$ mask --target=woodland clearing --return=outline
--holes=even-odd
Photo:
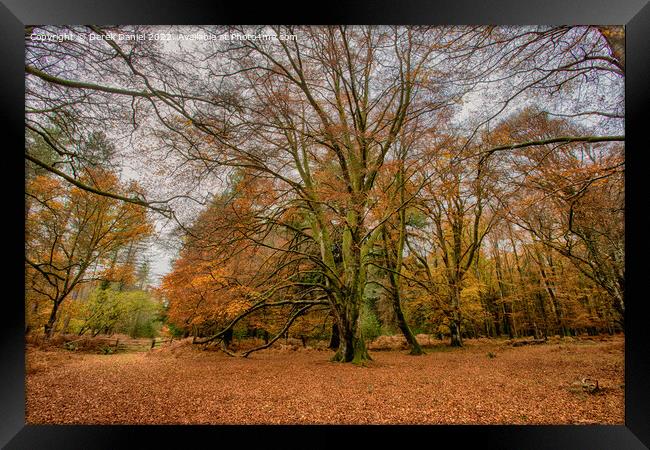
[[[508,342],[483,339],[468,340],[464,349],[452,348],[432,340],[425,348],[426,356],[410,356],[397,348],[381,350],[370,345],[372,360],[361,366],[329,362],[333,352],[320,348],[285,345],[258,352],[247,358],[230,357],[218,351],[206,351],[186,340],[144,352],[129,352],[102,355],[28,346],[26,356],[26,421],[30,424],[624,424],[624,339],[620,335],[577,339],[551,338],[546,344],[514,347]],[[599,382],[595,392],[581,388],[593,381]]]

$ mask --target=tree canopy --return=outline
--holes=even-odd
[[[326,321],[336,337],[334,361],[361,362],[370,358],[365,343],[371,322],[404,334],[413,354],[422,354],[413,330],[448,334],[452,345],[462,346],[462,335],[566,333],[578,329],[619,330],[624,313],[623,134],[624,34],[616,27],[571,26],[477,27],[372,26],[122,27],[41,27],[44,32],[66,31],[76,38],[62,42],[26,41],[26,162],[34,173],[26,189],[28,294],[47,296],[54,304],[46,330],[50,334],[58,306],[95,265],[94,276],[115,267],[109,257],[152,232],[149,213],[174,222],[181,249],[171,272],[162,281],[159,293],[168,303],[168,321],[205,342],[223,341],[239,323],[272,331],[267,347],[290,329]],[[119,38],[140,33],[149,37],[143,40]],[[188,39],[192,34],[211,38]]]

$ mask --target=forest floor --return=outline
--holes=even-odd
[[[234,358],[217,351],[203,351],[187,341],[180,341],[149,351],[101,355],[27,346],[26,418],[27,424],[595,424],[624,424],[624,338],[620,336],[588,339],[556,339],[544,344],[514,347],[505,341],[467,340],[465,348],[453,349],[442,343],[429,345],[425,356],[411,356],[400,350],[371,351],[372,361],[365,366],[329,362],[333,353],[327,350],[284,345],[255,353],[247,358]],[[584,379],[598,381],[598,391],[584,387],[593,384]]]

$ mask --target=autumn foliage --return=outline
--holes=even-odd
[[[151,233],[152,228],[146,217],[146,211],[139,207],[106,197],[100,197],[47,175],[38,175],[29,181],[26,187],[26,253],[27,313],[28,327],[33,328],[43,326],[47,336],[53,332],[61,304],[72,296],[77,295],[85,283],[100,280],[128,283],[132,278],[134,269],[129,260],[120,265],[117,260],[119,252]],[[93,179],[102,189],[114,190],[121,189],[117,177],[109,172],[88,170],[81,180]]]
[[[61,307],[68,316],[102,310],[123,291],[146,290],[138,280],[137,245],[152,232],[147,210],[174,229],[169,236],[177,251],[171,268],[153,293],[171,332],[234,354],[232,336],[262,336],[261,350],[290,335],[329,340],[336,361],[364,364],[372,359],[366,342],[383,334],[403,334],[411,354],[424,353],[415,336],[426,331],[462,348],[464,338],[615,333],[621,331],[625,313],[623,84],[625,75],[622,30],[615,27],[477,27],[372,26],[304,27],[201,27],[201,32],[234,35],[254,32],[297,33],[297,40],[218,39],[195,43],[188,54],[151,43],[87,40],[88,33],[104,34],[112,29],[99,27],[69,27],[80,37],[86,56],[63,44],[63,59],[75,64],[43,64],[49,43],[31,42],[27,47],[26,84],[29,107],[25,123],[32,138],[25,154],[33,174],[27,185],[27,307],[32,323],[51,335]],[[146,175],[147,186],[119,183],[115,140]],[[83,284],[103,291],[104,308],[77,308],[67,298],[90,298]],[[104,85],[106,78],[122,87]]]

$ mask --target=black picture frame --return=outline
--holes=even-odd
[[[2,313],[0,351],[0,444],[8,449],[75,448],[139,448],[185,446],[198,438],[214,445],[240,445],[233,438],[247,446],[251,444],[306,448],[339,445],[354,435],[366,443],[381,442],[389,436],[404,440],[406,445],[442,446],[442,438],[455,446],[472,443],[483,448],[549,449],[640,449],[650,447],[650,394],[644,376],[650,373],[650,357],[642,261],[648,250],[648,239],[644,239],[643,232],[650,229],[644,206],[648,197],[643,194],[645,168],[641,160],[647,149],[644,127],[643,112],[650,102],[650,5],[644,0],[545,0],[521,0],[381,1],[351,2],[334,1],[311,5],[297,2],[265,3],[214,2],[155,0],[137,1],[85,1],[3,0],[0,4],[0,57],[3,81],[0,85],[1,119],[8,127],[1,140],[3,149],[2,195],[8,229],[3,245],[6,264],[2,295]],[[24,147],[24,26],[31,24],[223,24],[227,23],[362,24],[607,24],[626,25],[626,260],[625,425],[539,426],[411,426],[407,427],[305,426],[260,427],[182,426],[45,426],[25,424],[24,309],[24,270],[20,261],[25,256],[21,237],[24,233],[24,164],[19,148]],[[305,436],[295,440],[295,432]]]

